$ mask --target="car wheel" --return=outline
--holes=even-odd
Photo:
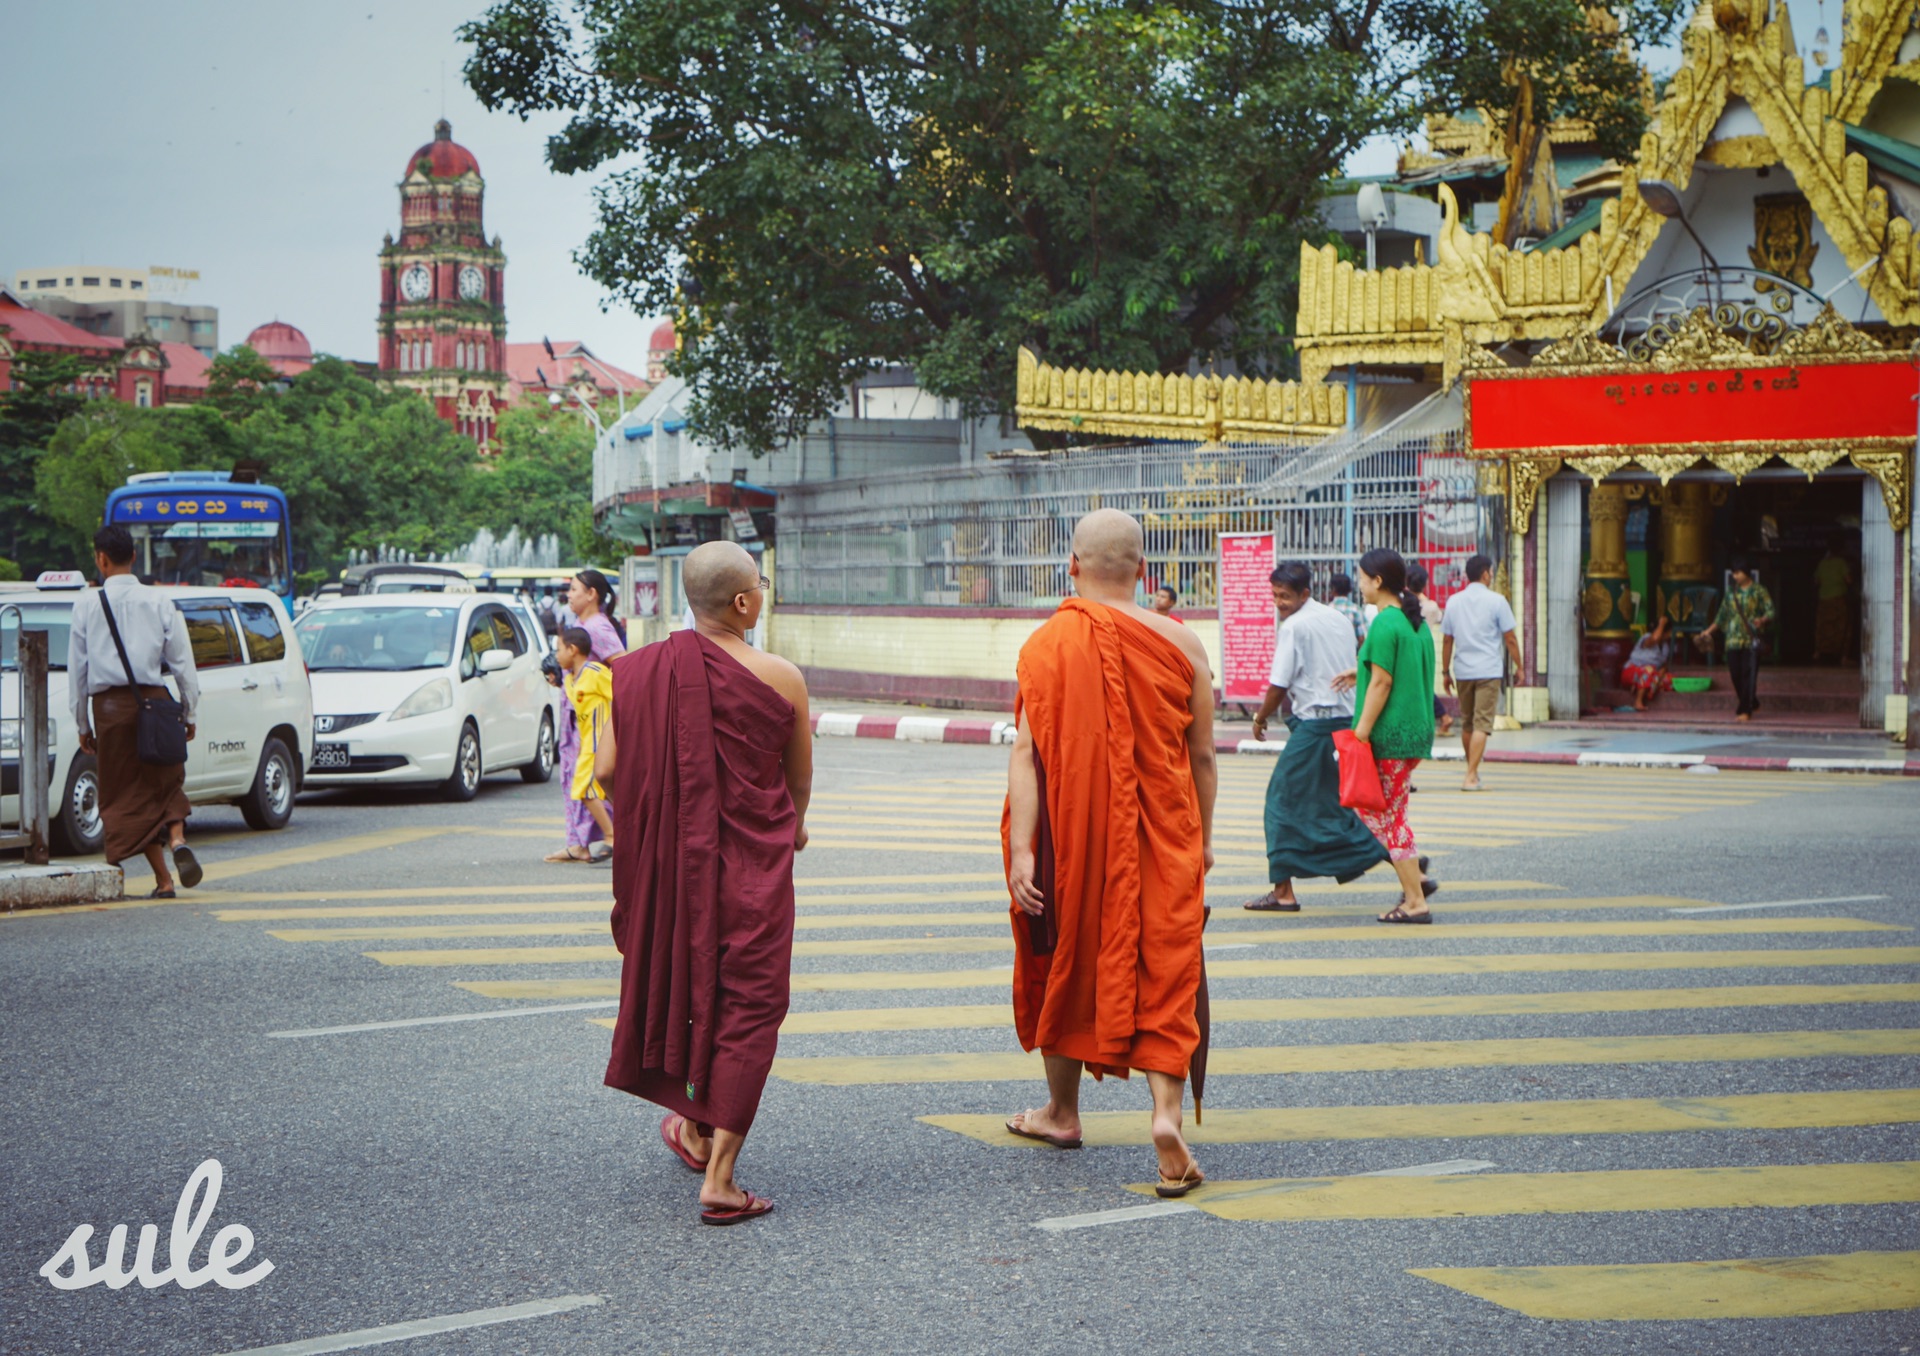
[[[53,850],[63,855],[90,855],[100,851],[104,842],[104,824],[100,810],[98,765],[94,755],[76,752],[72,760],[62,799],[56,807],[49,827]]]
[[[557,761],[557,744],[553,719],[550,712],[543,715],[534,759],[521,767],[520,772],[524,781],[530,784],[544,784],[551,780]]]
[[[477,732],[471,724],[463,726],[457,747],[454,770],[442,785],[442,795],[445,800],[456,802],[470,801],[476,796],[482,773],[481,749]]]
[[[277,738],[268,738],[252,786],[239,803],[244,820],[253,830],[277,830],[285,827],[292,815],[297,785],[297,770],[292,756],[284,743]]]

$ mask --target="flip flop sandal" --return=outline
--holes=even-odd
[[[684,1118],[676,1113],[669,1113],[660,1123],[660,1134],[663,1141],[691,1170],[704,1176],[708,1165],[694,1156],[685,1146],[681,1133]]]
[[[189,847],[184,844],[171,850],[180,886],[190,889],[198,886],[203,878],[203,870]]]
[[[732,1208],[701,1207],[700,1220],[703,1225],[723,1226],[736,1224],[772,1212],[775,1203],[768,1199],[758,1197],[748,1190],[743,1206]]]
[[[1181,1178],[1170,1178],[1161,1173],[1155,1189],[1158,1197],[1165,1199],[1172,1199],[1185,1196],[1206,1180],[1196,1161],[1191,1160]]]
[[[177,898],[176,890],[169,888],[164,890],[156,888],[145,897],[149,899],[168,900]]]
[[[543,857],[543,861],[547,863],[560,864],[574,863],[585,864],[592,860],[591,856],[575,856],[569,850],[563,850],[548,854]]]
[[[1301,907],[1299,901],[1285,902],[1274,901],[1270,894],[1253,898],[1243,903],[1242,908],[1249,911],[1290,912],[1299,912]]]
[[[1045,1143],[1060,1149],[1078,1150],[1083,1146],[1082,1138],[1053,1135],[1017,1127],[1010,1118],[1005,1124],[1007,1131],[1013,1135]],[[1030,1113],[1023,1112],[1016,1114],[1024,1116]]]
[[[1384,915],[1378,916],[1377,921],[1392,924],[1430,924],[1433,920],[1431,912],[1412,914],[1406,912],[1403,905],[1399,905]]]

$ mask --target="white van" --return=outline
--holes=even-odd
[[[263,589],[170,586],[167,590],[186,620],[201,690],[196,729],[185,770],[185,791],[191,804],[237,804],[250,827],[261,830],[285,827],[312,753],[312,694],[297,636],[278,596]],[[73,604],[86,587],[83,575],[73,571],[43,574],[33,590],[0,592],[0,606],[19,606],[25,628],[49,631],[49,720],[52,727],[51,832],[55,852],[83,856],[100,850],[104,835],[98,804],[98,773],[94,756],[80,752],[68,694],[66,665]],[[11,613],[0,630],[0,703],[1,821],[12,823],[18,814],[19,743],[16,633]]]

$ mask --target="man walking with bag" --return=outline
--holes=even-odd
[[[175,897],[169,851],[181,885],[191,889],[202,880],[203,871],[185,841],[184,822],[190,812],[184,789],[185,746],[193,737],[199,687],[184,619],[166,592],[140,583],[133,573],[134,543],[126,528],[110,524],[94,534],[95,560],[103,586],[78,598],[73,611],[69,651],[69,689],[80,749],[97,757],[106,860],[113,865],[143,853],[153,869],[156,885],[148,898]],[[177,704],[163,682],[169,671],[179,685]]]

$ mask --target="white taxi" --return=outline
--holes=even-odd
[[[312,744],[312,696],[299,644],[279,597],[265,589],[167,587],[186,622],[201,691],[195,732],[184,773],[186,795],[192,804],[237,804],[250,827],[264,831],[288,824]],[[49,632],[50,826],[53,850],[69,856],[99,852],[103,839],[96,759],[80,751],[71,713],[66,666],[73,604],[88,585],[78,570],[43,573],[32,588],[0,593],[0,606],[18,606],[22,627]],[[0,822],[12,823],[18,814],[19,764],[18,682],[15,622],[8,612],[0,631],[0,783]]]
[[[314,788],[403,783],[437,784],[446,799],[472,800],[485,774],[516,769],[528,783],[550,780],[557,760],[558,704],[540,669],[546,640],[523,605],[472,592],[376,594],[322,599],[302,613],[295,625],[309,663],[315,699],[314,756],[307,784]]]

